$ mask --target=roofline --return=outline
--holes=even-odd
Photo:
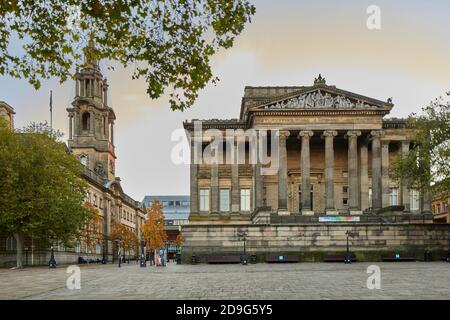
[[[13,107],[4,101],[0,101],[0,106],[2,106],[6,108],[10,112],[13,114],[16,114]]]

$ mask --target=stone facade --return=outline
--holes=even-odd
[[[419,199],[416,193],[412,194],[403,185],[389,178],[389,164],[409,150],[411,142],[411,130],[402,119],[383,119],[394,108],[391,100],[385,102],[359,95],[330,86],[320,77],[310,87],[246,87],[242,103],[240,120],[202,120],[202,137],[195,136],[195,120],[183,123],[193,144],[200,139],[204,149],[210,142],[205,134],[209,130],[217,130],[224,134],[230,129],[263,131],[268,130],[277,132],[279,149],[278,153],[279,169],[270,174],[259,176],[254,164],[247,163],[207,164],[195,162],[201,152],[200,147],[192,147],[191,176],[191,219],[196,220],[221,221],[233,220],[250,221],[251,213],[269,208],[281,215],[297,213],[306,215],[321,214],[360,214],[364,211],[397,205],[405,207],[405,211],[420,212],[429,207],[430,199],[425,195]],[[249,187],[252,201],[249,212],[239,211],[239,189]],[[219,193],[221,189],[230,189],[231,206],[227,211],[220,210]],[[210,204],[208,210],[200,210],[199,203],[201,189],[209,190],[208,200]],[[236,148],[229,150],[223,148],[224,158],[231,157],[228,153],[236,152]],[[247,139],[245,159],[249,159],[248,149],[251,142]],[[414,197],[415,205],[410,207],[410,197]],[[233,147],[238,143],[234,138]]]
[[[140,228],[144,223],[146,211],[144,204],[131,198],[122,190],[120,178],[115,176],[115,169],[114,122],[116,118],[113,109],[108,105],[107,96],[108,85],[102,75],[97,61],[86,61],[86,66],[75,74],[76,88],[74,100],[71,107],[67,109],[69,118],[69,129],[68,150],[85,166],[83,177],[88,183],[88,190],[85,201],[92,204],[100,213],[102,224],[103,241],[97,244],[94,250],[88,248],[82,240],[71,247],[64,247],[60,244],[54,243],[55,257],[58,264],[71,263],[77,263],[79,255],[88,259],[101,259],[104,255],[110,262],[117,257],[117,244],[112,242],[109,238],[111,231],[111,220],[114,219],[135,233],[141,238]],[[49,243],[38,242],[29,237],[25,238],[24,265],[38,265],[47,264],[49,259]],[[15,241],[11,235],[0,235],[0,265],[15,265]],[[0,102],[0,110],[6,110],[12,122],[13,109],[5,103]],[[125,253],[133,258],[139,252],[137,247],[134,252]]]
[[[430,197],[415,190],[408,190],[404,183],[391,180],[389,176],[389,166],[410,149],[413,128],[408,128],[404,119],[385,119],[393,107],[392,100],[382,101],[339,89],[330,85],[319,75],[312,86],[292,87],[245,87],[239,119],[225,120],[212,119],[186,121],[184,125],[191,143],[191,203],[190,224],[182,227],[184,239],[183,259],[189,259],[189,254],[204,255],[241,253],[242,241],[238,241],[237,234],[247,233],[249,251],[259,255],[284,252],[308,255],[307,260],[314,260],[315,253],[345,251],[345,232],[349,230],[357,233],[352,246],[361,259],[378,259],[382,252],[399,251],[444,250],[448,244],[448,226],[434,228],[430,214]],[[269,149],[274,145],[278,146],[270,160],[278,165],[274,170],[258,156],[256,163],[251,161],[254,151],[251,131],[257,136],[265,135],[275,137],[271,142],[257,143],[257,149]],[[215,148],[223,153],[223,158],[234,160],[218,164],[200,160],[222,133],[227,141]],[[319,217],[342,218],[355,222],[347,223],[319,220]],[[238,131],[244,132],[245,148],[235,148],[239,143]],[[391,224],[377,216],[379,212],[389,212]],[[235,154],[244,149],[244,162],[239,162]],[[276,219],[289,219],[289,226]],[[250,205],[246,206],[249,191]]]
[[[257,255],[259,261],[264,261],[265,254],[286,255],[298,255],[301,261],[323,261],[324,254],[332,252],[343,254],[346,250],[346,232],[350,231],[356,234],[354,238],[349,239],[350,250],[355,253],[359,261],[381,261],[381,254],[392,253],[398,253],[416,256],[418,260],[422,260],[424,251],[428,250],[434,253],[433,257],[437,260],[446,255],[448,249],[450,224],[414,223],[387,223],[383,224],[373,223],[300,223],[296,224],[248,225],[236,224],[220,225],[188,225],[183,227],[183,234],[185,241],[183,248],[183,258],[185,263],[189,263],[191,255],[196,255],[202,262],[206,262],[206,257],[210,255],[234,255],[243,253],[243,241],[237,237],[241,233],[246,233],[246,252],[250,255]]]

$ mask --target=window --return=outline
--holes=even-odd
[[[90,129],[90,113],[88,112],[84,112],[82,116],[82,130],[85,131],[89,131]]]
[[[83,166],[87,166],[87,161],[88,159],[86,155],[81,155],[80,158],[80,162]]]
[[[163,207],[166,206],[168,206],[169,202],[167,201],[163,201],[162,203]],[[151,203],[149,203],[149,206],[151,206]]]
[[[16,250],[17,246],[16,241],[14,237],[8,237],[6,240],[6,250],[12,251]]]
[[[81,246],[80,242],[77,242],[75,246],[75,252],[77,253],[81,253]]]
[[[410,190],[410,210],[415,211],[419,210],[419,202],[420,204],[419,192],[416,190]]]
[[[348,198],[343,198],[343,205],[346,206],[348,205]]]
[[[97,206],[97,197],[95,194],[93,197],[93,202],[94,206]]]
[[[209,189],[200,189],[200,211],[209,211],[210,200],[209,197]]]
[[[348,186],[343,186],[343,193],[348,193]]]
[[[240,192],[240,205],[241,211],[250,211],[250,189],[241,189]]]
[[[189,206],[190,205],[189,201],[182,201],[182,206]]]
[[[390,188],[390,204],[391,206],[395,206],[398,205],[398,188]]]
[[[180,201],[175,201],[175,206],[180,206]]]
[[[98,244],[96,244],[96,254],[100,254],[101,252],[101,246]]]
[[[370,207],[373,207],[372,200],[372,188],[369,187],[368,192],[368,203]]]
[[[225,212],[229,211],[230,209],[230,200],[229,202],[230,194],[229,189],[220,189],[220,211]]]
[[[174,201],[169,201],[169,206],[174,206]]]

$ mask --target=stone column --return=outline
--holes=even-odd
[[[239,179],[239,175],[238,152],[238,143],[236,137],[235,138],[233,144],[233,148],[232,153],[233,151],[231,170],[232,185],[231,196],[231,208],[233,213],[238,213],[240,210],[240,205],[239,207],[240,202]]]
[[[361,201],[360,206],[361,210],[365,210],[371,206],[368,202],[368,190],[369,186],[368,173],[368,148],[367,144],[363,143],[360,147],[360,203]]]
[[[404,212],[409,212],[410,210],[410,201],[409,190],[407,186],[407,181],[404,179],[402,179],[401,184],[401,205],[405,206],[404,207]],[[401,155],[399,156],[404,157],[409,151],[409,149],[410,141],[408,140],[404,141],[401,141]]]
[[[300,131],[298,138],[301,139],[301,170],[302,192],[301,198],[302,208],[302,214],[307,215],[313,215],[314,213],[311,209],[311,195],[310,172],[310,137],[313,136],[313,131]]]
[[[76,78],[75,83],[75,97],[78,97],[79,95],[79,91],[80,93],[79,88],[79,81],[80,83],[79,79]]]
[[[339,213],[335,210],[334,194],[334,148],[333,141],[335,136],[337,136],[337,131],[330,130],[322,132],[325,139],[325,203],[326,213],[331,215]]]
[[[278,215],[289,215],[287,204],[287,157],[286,140],[290,133],[289,131],[278,131],[279,139],[279,158],[278,181]]]
[[[112,121],[110,124],[110,129],[111,133],[110,134],[110,138],[111,144],[114,144],[114,124]]]
[[[254,171],[255,177],[255,209],[260,208],[264,206],[264,194],[263,177],[261,173],[261,164],[259,155],[260,149],[260,141],[259,136],[257,133],[256,148],[256,156],[255,173]]]
[[[380,130],[371,131],[372,141],[372,202],[371,206],[375,209],[380,209],[382,206],[381,183],[381,143],[380,139],[384,132]]]
[[[210,180],[211,196],[211,212],[216,213],[220,212],[219,211],[219,172],[218,163],[217,163],[215,159],[211,165],[211,176]]]
[[[349,201],[349,210],[351,214],[361,214],[359,203],[359,187],[358,164],[358,157],[357,138],[361,135],[361,131],[352,130],[347,132],[348,144],[348,167]]]
[[[390,206],[390,199],[389,176],[389,141],[382,141],[381,146],[381,175],[382,203],[382,207],[386,207]]]
[[[73,115],[69,115],[69,139],[71,140],[73,137],[72,132],[73,134],[73,126],[72,128],[73,122]]]
[[[198,186],[198,150],[197,146],[198,142],[195,139],[194,132],[191,132],[190,140],[191,150],[190,174],[190,213],[199,213],[198,201],[199,203]]]

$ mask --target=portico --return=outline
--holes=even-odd
[[[252,223],[256,214],[269,215],[275,213],[279,215],[361,215],[364,211],[392,206],[403,206],[405,211],[411,211],[412,193],[400,182],[392,181],[389,177],[389,166],[395,158],[404,155],[411,145],[411,130],[402,119],[383,119],[393,108],[392,100],[382,101],[342,90],[326,84],[325,79],[319,75],[312,86],[296,87],[246,87],[239,119],[227,120],[195,120],[202,123],[202,134],[211,129],[223,134],[227,142],[219,147],[223,154],[223,159],[234,159],[233,163],[206,164],[193,160],[200,158],[210,140],[195,136],[194,121],[183,123],[192,141],[200,139],[199,145],[191,145],[192,154],[191,173],[191,218],[195,220],[217,221],[232,220]],[[271,158],[270,164],[261,160],[259,152],[256,163],[252,163],[252,135],[272,137],[272,141],[254,144]],[[245,131],[246,135],[243,151],[245,162],[238,162],[238,137],[225,135],[229,129]],[[427,199],[422,197],[419,206],[426,206]],[[271,165],[276,162],[276,169]]]

